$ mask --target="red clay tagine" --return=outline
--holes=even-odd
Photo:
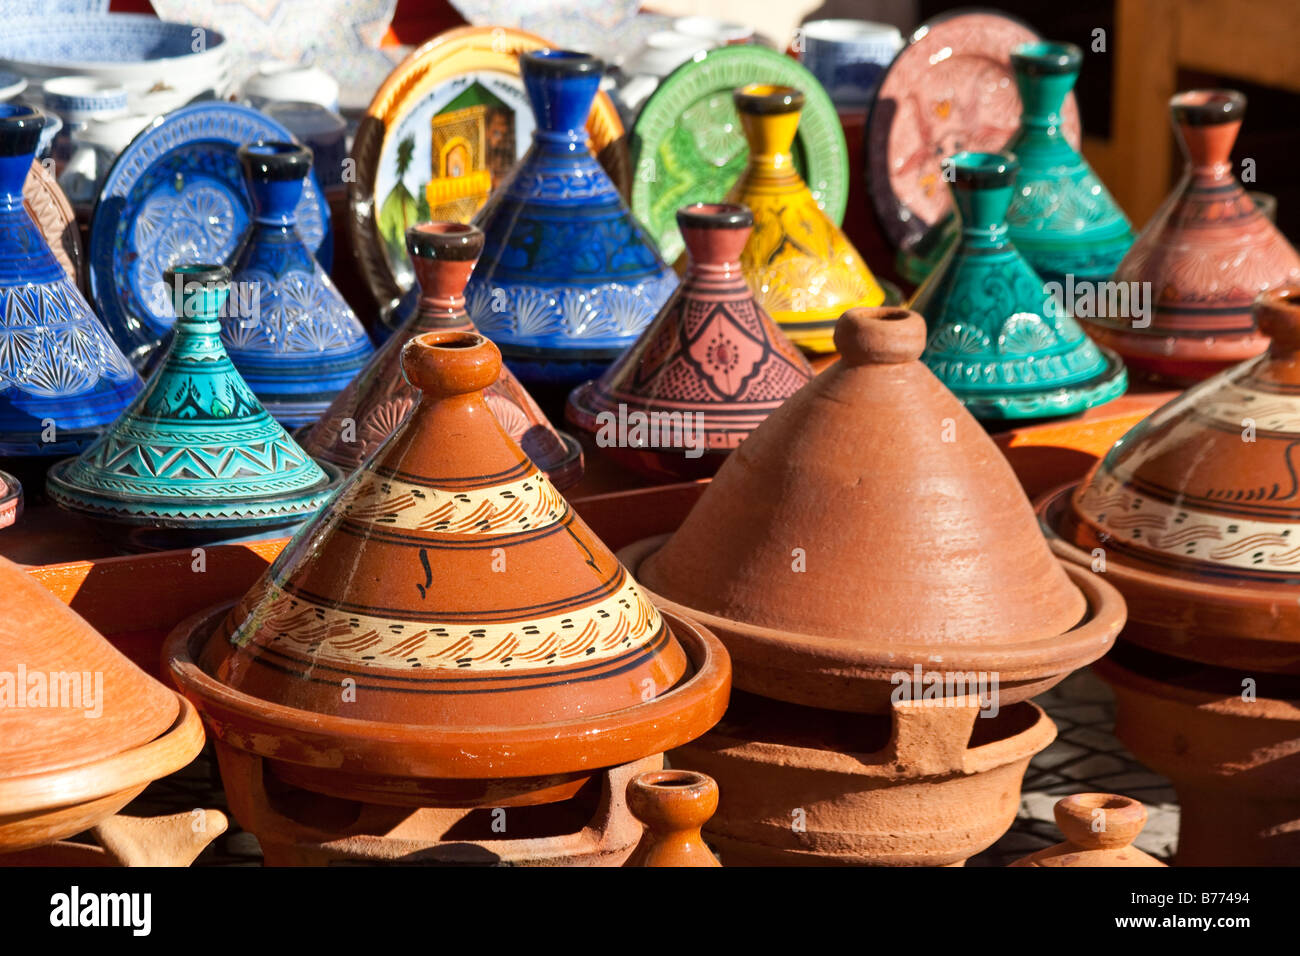
[[[1173,121],[1187,164],[1183,177],[1118,266],[1112,281],[1127,284],[1130,296],[1149,283],[1151,312],[1137,323],[1130,317],[1078,315],[1094,339],[1121,354],[1133,376],[1188,385],[1262,352],[1268,343],[1251,319],[1251,304],[1262,291],[1300,280],[1300,256],[1244,190],[1230,156],[1245,112],[1246,96],[1233,90],[1194,90],[1177,94],[1170,102]]]
[[[605,769],[641,760],[697,736],[718,720],[727,699],[730,663],[715,637],[682,617],[661,613],[500,425],[483,396],[501,374],[500,352],[476,332],[421,333],[402,348],[403,372],[422,399],[382,448],[347,481],[329,507],[299,535],[233,610],[218,607],[179,626],[167,643],[173,676],[215,729],[224,771],[251,755],[283,784],[348,801],[411,807],[523,806],[569,799]]]
[[[646,828],[640,843],[625,865],[635,867],[720,867],[719,863],[704,841],[700,829],[712,816],[718,806],[718,788],[716,782],[706,775],[692,771],[665,770],[640,773],[628,784],[627,797],[631,812]]]
[[[1128,797],[1101,793],[1084,793],[1065,797],[1055,804],[1054,815],[1066,842],[1038,851],[1009,865],[1016,867],[1165,867],[1165,863],[1131,845],[1147,822],[1146,808],[1138,801]]]
[[[420,393],[402,377],[401,349],[413,336],[430,331],[476,331],[465,310],[464,290],[484,245],[483,232],[475,226],[456,223],[420,223],[407,230],[407,246],[420,294],[416,312],[393,334],[304,436],[302,446],[315,457],[352,471],[377,449],[415,405]],[[577,482],[583,474],[582,450],[574,439],[555,430],[530,395],[505,366],[499,378],[484,393],[485,400],[512,439],[546,473],[555,487],[563,489]]]
[[[628,465],[657,477],[698,478],[713,474],[728,454],[772,412],[813,377],[809,363],[756,301],[742,272],[740,257],[754,224],[749,208],[736,204],[695,204],[678,210],[677,221],[687,246],[688,266],[681,284],[637,342],[599,380],[581,385],[571,394],[565,414],[573,424],[594,435],[599,446]]]
[[[1173,780],[1182,807],[1178,864],[1295,864],[1300,856],[1300,498],[1291,457],[1300,432],[1300,286],[1263,295],[1254,310],[1259,331],[1271,340],[1268,351],[1204,382],[1162,407],[1126,434],[1078,485],[1049,494],[1038,505],[1058,555],[1107,579],[1123,592],[1131,613],[1122,640],[1096,671],[1117,690],[1117,736],[1144,762]]]

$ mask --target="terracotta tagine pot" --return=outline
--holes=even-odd
[[[598,446],[627,465],[657,477],[691,479],[712,475],[729,453],[770,413],[803,386],[814,374],[805,359],[755,300],[741,270],[740,256],[752,229],[753,216],[747,207],[733,204],[696,204],[679,209],[677,217],[690,261],[681,285],[635,345],[598,380],[578,387],[570,396],[565,414],[576,426],[593,435]]]
[[[940,657],[945,671],[998,672],[1002,707],[1038,693],[1105,652],[1124,619],[1123,601],[1108,583],[1090,572],[1063,564],[1052,557],[1012,469],[984,430],[920,361],[927,328],[920,314],[899,309],[854,309],[839,319],[834,340],[842,358],[770,415],[725,463],[675,534],[632,544],[621,555],[634,575],[672,610],[703,622],[726,642],[734,660],[736,687],[764,696],[818,708],[888,714],[897,674]]]
[[[597,376],[638,338],[676,286],[678,281],[593,154],[585,126],[603,71],[604,63],[589,54],[559,50],[535,50],[519,55],[522,78],[537,121],[532,145],[506,183],[492,195],[473,221],[486,233],[485,252],[466,289],[468,313],[478,328],[498,345],[513,371],[524,381],[572,386]]]
[[[849,240],[819,206],[795,168],[791,151],[804,102],[803,93],[791,87],[755,84],[737,90],[733,97],[750,150],[747,166],[726,197],[726,202],[746,205],[753,211],[754,227],[740,258],[746,277],[760,306],[773,317],[794,343],[813,352],[833,352],[832,334],[837,318],[846,309],[857,306],[880,306],[886,294]]]
[[[958,244],[914,294],[909,307],[924,314],[930,330],[923,360],[977,418],[994,420],[1071,415],[1121,395],[1128,385],[1124,367],[1116,355],[1094,344],[1016,249],[1009,237],[1006,217],[1018,168],[1018,160],[1009,153],[959,153],[944,160],[945,173],[962,226]]]
[[[312,161],[312,150],[296,143],[268,142],[243,145],[237,152],[254,210],[250,229],[231,266],[239,304],[222,312],[222,340],[237,369],[266,409],[282,424],[297,426],[314,422],[366,363],[374,348],[366,331],[298,233],[295,214]]]
[[[329,473],[306,454],[264,408],[235,369],[222,345],[220,317],[230,286],[230,273],[224,266],[194,265],[167,271],[166,280],[174,292],[177,317],[172,340],[146,386],[122,416],[78,457],[59,462],[48,471],[47,493],[57,505],[113,526],[128,525],[149,530],[131,539],[136,545],[165,547],[203,538],[227,536],[233,531],[292,527],[311,515],[329,497],[339,476],[331,465]]]
[[[415,405],[420,393],[401,374],[401,349],[410,338],[427,331],[475,331],[465,311],[464,288],[483,248],[483,233],[475,226],[456,223],[420,223],[407,230],[406,239],[419,295],[417,311],[384,344],[302,438],[302,447],[315,457],[352,472],[381,445]],[[560,490],[577,482],[584,472],[581,448],[573,438],[556,431],[508,368],[503,367],[502,374],[483,396],[501,425]]]
[[[1057,801],[1053,814],[1066,841],[1031,854],[1009,865],[1015,867],[1164,867],[1165,863],[1131,845],[1147,821],[1147,810],[1139,801],[1119,795],[1100,793],[1084,793],[1069,796]]]
[[[692,771],[664,770],[639,774],[628,783],[627,798],[631,812],[646,827],[641,841],[624,865],[646,867],[717,867],[721,866],[704,841],[700,831],[716,810],[718,803],[718,786],[709,776]]]
[[[1130,611],[1121,654],[1097,672],[1116,688],[1120,707],[1116,733],[1135,755],[1173,780],[1182,804],[1178,863],[1300,859],[1300,786],[1300,722],[1300,577],[1294,569],[1294,540],[1300,532],[1300,494],[1292,477],[1291,450],[1300,422],[1300,288],[1288,288],[1261,297],[1254,313],[1260,332],[1271,339],[1268,351],[1195,386],[1145,419],[1120,440],[1078,485],[1053,492],[1039,502],[1039,513],[1057,555],[1106,579],[1123,592]],[[1227,827],[1211,819],[1219,807],[1243,825]]]
[[[1121,354],[1133,375],[1178,384],[1190,384],[1263,351],[1268,342],[1250,318],[1253,300],[1263,291],[1300,280],[1300,257],[1242,187],[1230,155],[1245,113],[1246,97],[1233,90],[1195,90],[1177,94],[1171,101],[1173,123],[1187,163],[1183,177],[1136,240],[1112,277],[1118,283],[1150,283],[1152,306],[1148,324],[1139,327],[1127,317],[1084,318],[1091,337]]]
[[[215,608],[179,625],[166,643],[172,676],[209,721],[225,768],[342,801],[353,819],[362,807],[520,807],[571,799],[608,770],[656,755],[707,730],[724,710],[730,679],[728,656],[710,632],[677,614],[662,614],[501,427],[482,396],[501,374],[500,352],[487,339],[470,332],[431,332],[403,346],[403,374],[423,395],[417,407],[233,609]],[[236,816],[250,796],[243,781],[227,779]]]
[[[1005,147],[1020,163],[1013,197],[1006,215],[1009,239],[1037,274],[1048,282],[1098,282],[1108,281],[1135,239],[1129,221],[1081,154],[1068,141],[1061,116],[1065,99],[1076,83],[1083,57],[1081,49],[1069,43],[1033,42],[1018,46],[1009,54],[1023,108],[1020,128]]]
[[[66,456],[84,449],[104,426],[116,418],[143,386],[140,379],[52,251],[24,204],[23,191],[46,118],[38,109],[10,103],[0,103],[0,456]]]
[[[7,854],[44,846],[91,828],[108,819],[154,781],[186,766],[203,749],[203,730],[195,708],[135,666],[81,618],[14,563],[0,557],[0,738],[0,863]]]

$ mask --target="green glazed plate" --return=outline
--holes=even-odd
[[[760,46],[738,45],[715,49],[683,64],[670,74],[648,99],[635,122],[631,137],[634,174],[631,195],[631,209],[657,242],[664,261],[674,262],[685,248],[674,218],[678,208],[691,202],[721,202],[744,169],[748,152],[731,96],[733,89],[756,82],[796,87],[806,95],[794,148],[794,163],[821,208],[839,225],[844,219],[849,187],[849,166],[845,136],[834,105],[812,74],[792,58]]]

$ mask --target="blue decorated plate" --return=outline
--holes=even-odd
[[[235,253],[250,222],[251,206],[236,153],[238,146],[259,140],[293,140],[284,126],[248,107],[216,100],[188,105],[158,119],[138,135],[117,158],[100,191],[92,219],[89,252],[91,294],[100,317],[123,350],[138,367],[142,367],[174,321],[169,292],[163,280],[163,270],[182,262],[226,262]],[[299,233],[327,271],[333,258],[329,208],[313,170],[297,209]]]

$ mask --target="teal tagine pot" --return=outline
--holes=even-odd
[[[485,234],[484,252],[466,290],[468,314],[480,331],[492,340],[521,382],[568,386],[598,377],[613,360],[634,343],[679,283],[592,153],[585,126],[603,71],[602,61],[584,53],[542,49],[520,55],[522,78],[537,121],[532,144],[513,175],[488,201],[475,220]]]
[[[297,426],[314,422],[367,362],[374,348],[365,330],[297,231],[296,211],[312,161],[311,149],[291,142],[265,142],[243,146],[237,151],[253,206],[253,222],[232,266],[232,282],[240,308],[227,308],[222,320],[222,339],[236,368],[268,412],[284,425]]]
[[[1135,239],[1129,221],[1084,158],[1070,144],[1062,130],[1061,113],[1065,99],[1077,80],[1083,56],[1079,47],[1067,43],[1035,42],[1017,46],[1010,55],[1023,107],[1020,127],[1006,147],[1021,163],[1007,217],[1010,238],[1025,259],[1044,280],[1065,283],[1071,275],[1075,283],[1108,281]]]
[[[957,245],[915,293],[909,307],[925,315],[928,331],[923,362],[981,420],[1048,418],[1073,414],[1123,394],[1128,378],[1119,357],[1093,343],[1020,254],[1009,237],[1005,217],[1019,164],[1012,154],[962,152],[944,161],[944,176],[951,189],[961,228]]]
[[[23,190],[45,122],[45,115],[32,107],[0,102],[0,457],[65,456],[86,448],[104,426],[116,418],[143,386],[140,378],[55,257],[24,205]]]
[[[230,530],[288,528],[310,517],[328,497],[342,474],[336,468],[316,464],[268,413],[237,372],[222,343],[220,316],[228,303],[230,272],[223,266],[191,265],[167,271],[166,280],[173,291],[177,316],[171,343],[142,391],[125,413],[78,457],[59,462],[48,471],[47,495],[59,506],[104,522],[172,532],[133,537],[135,547],[175,547],[184,542],[231,537]]]

